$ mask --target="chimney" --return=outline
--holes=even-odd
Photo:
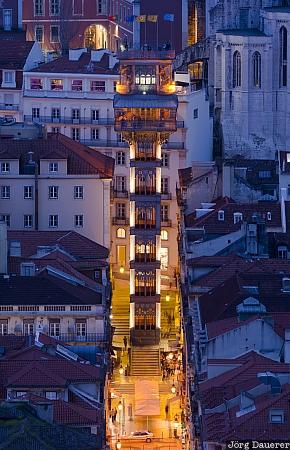
[[[8,269],[7,268],[7,259],[8,255],[7,242],[7,227],[5,222],[1,221],[0,222],[0,274],[7,274]]]
[[[140,48],[140,23],[135,20],[134,19],[133,26],[133,48],[139,50]],[[140,0],[134,0],[132,4],[133,6],[133,16],[135,17],[140,15]]]
[[[285,233],[286,233],[287,229],[286,219],[285,202],[285,201],[287,197],[287,192],[286,188],[281,188],[281,201],[280,199],[281,214],[282,232]]]
[[[290,328],[286,328],[288,329],[285,329],[285,334],[284,351],[284,362],[286,363],[290,363]]]

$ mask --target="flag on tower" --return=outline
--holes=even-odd
[[[146,22],[146,15],[138,15],[140,16],[136,16],[136,21],[140,23],[142,22],[142,23]]]
[[[165,22],[166,21],[173,22],[174,20],[174,14],[170,13],[166,13],[163,18]]]
[[[118,16],[116,15],[109,15],[108,18],[108,20],[116,22],[118,21]]]
[[[156,23],[158,19],[158,15],[148,15],[147,17],[147,21],[149,22],[153,22]]]

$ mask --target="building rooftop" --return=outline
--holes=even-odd
[[[33,158],[36,163],[43,159],[67,159],[67,170],[69,175],[97,175],[101,178],[112,178],[114,171],[114,159],[88,147],[59,133],[49,133],[46,138],[40,139],[22,140],[10,139],[0,140],[0,159],[20,159],[20,174],[24,174],[24,169],[28,159],[28,152],[33,152]]]
[[[23,70],[27,59],[31,51],[35,41],[22,41],[21,39],[17,40],[12,40],[2,39],[2,34],[0,34],[0,69],[19,70]]]
[[[266,34],[258,29],[247,29],[243,28],[245,29],[225,29],[217,30],[217,33],[220,33],[226,35],[241,36],[245,36],[252,37],[250,36],[259,37],[264,37],[267,35]]]

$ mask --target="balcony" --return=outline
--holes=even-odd
[[[119,132],[132,131],[156,131],[161,132],[165,131],[172,132],[176,131],[177,125],[176,120],[148,120],[139,119],[135,120],[120,120],[115,122],[115,131]]]
[[[80,141],[79,142],[85,145],[92,147],[109,147],[116,148],[114,147],[125,148],[129,148],[129,147],[128,143],[115,140],[100,140],[84,139],[80,139]]]
[[[128,218],[114,217],[112,219],[112,225],[122,225],[126,226],[126,225],[128,226],[130,222]]]
[[[137,59],[144,60],[173,60],[175,57],[175,51],[173,50],[142,50],[132,49],[130,50],[123,51],[117,53],[117,58],[121,60],[139,60]]]
[[[114,118],[101,118],[97,120],[94,120],[90,118],[75,118],[62,116],[58,117],[46,116],[34,117],[30,115],[24,115],[24,122],[46,123],[53,124],[71,124],[73,125],[77,124],[84,125],[82,124],[91,125],[101,125],[110,126],[114,125]]]
[[[0,104],[0,110],[11,111],[18,111],[19,109],[19,105],[15,104]]]
[[[74,333],[67,333],[65,334],[61,334],[58,336],[50,336],[56,339],[65,342],[71,342],[69,343],[76,342],[99,343],[103,343],[107,341],[109,337],[105,335],[107,334],[99,333],[86,333],[81,335]]]
[[[164,227],[172,227],[172,220],[163,218],[161,218],[161,226]]]
[[[127,190],[111,190],[111,199],[118,198],[128,198],[129,193],[128,192]]]

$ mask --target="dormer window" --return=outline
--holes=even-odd
[[[72,80],[72,91],[82,91],[82,80]]]
[[[57,173],[59,169],[58,167],[58,163],[56,162],[52,162],[50,163],[49,164],[49,172],[52,173]]]
[[[4,174],[9,174],[10,172],[10,163],[8,162],[5,162],[1,163],[1,173]]]
[[[16,86],[15,79],[15,71],[7,70],[3,70],[2,87],[14,87]]]
[[[40,78],[31,78],[30,81],[30,89],[35,90],[42,90],[43,88],[42,79]]]
[[[277,254],[279,259],[287,259],[288,255],[288,251],[287,246],[283,245],[279,245],[281,246],[278,246],[277,250]]]
[[[282,281],[282,291],[285,292],[290,292],[290,278],[283,278]]]
[[[237,222],[242,222],[243,220],[243,214],[239,212],[235,212],[237,213],[234,213],[234,224],[239,223]]]
[[[51,79],[50,82],[51,90],[63,90],[63,80],[61,79]]]
[[[267,212],[267,220],[270,221],[272,220],[272,213],[271,212]]]
[[[270,423],[279,424],[284,423],[284,411],[281,409],[272,409],[270,410],[269,419]]]
[[[224,212],[225,211],[221,210],[219,211],[218,212],[218,220],[220,221],[224,221]]]

